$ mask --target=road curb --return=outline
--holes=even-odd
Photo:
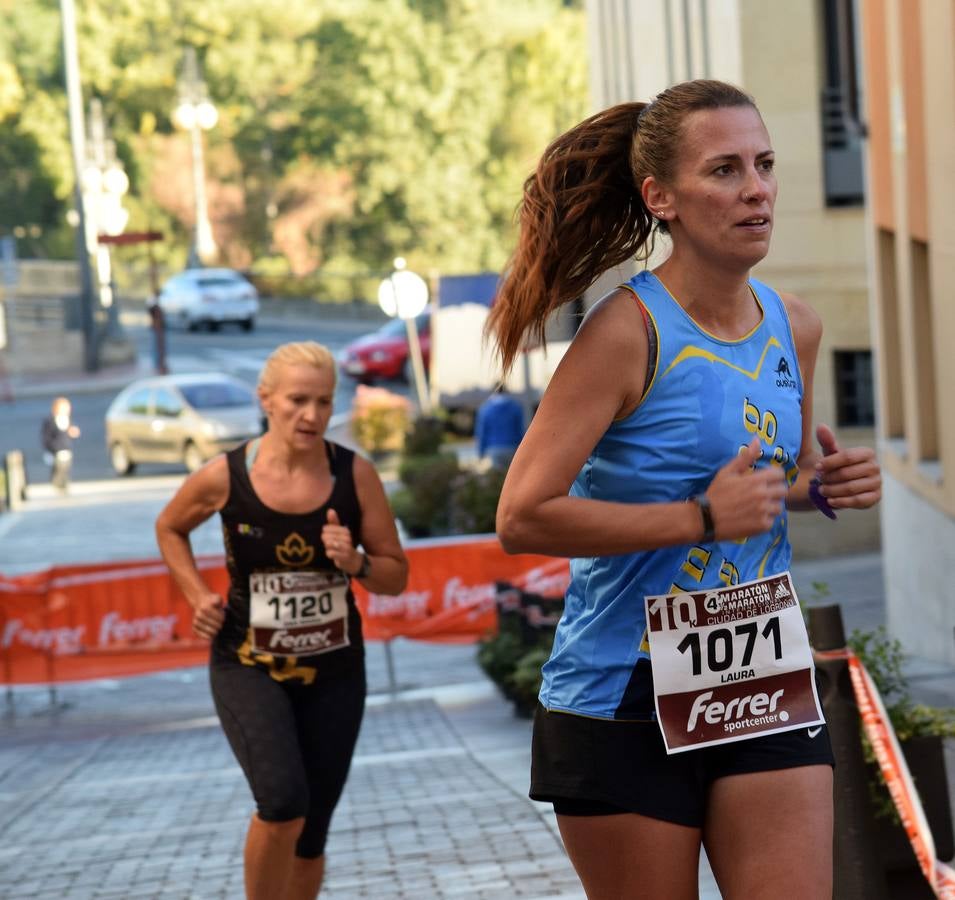
[[[61,394],[69,396],[119,390],[138,378],[150,377],[156,375],[152,353],[141,353],[134,362],[105,367],[95,372],[67,370],[40,376],[11,374],[4,378],[0,375],[0,407],[4,401],[15,402],[20,399],[51,398]],[[315,303],[314,309],[297,303],[295,308],[277,312],[263,304],[263,312],[259,319],[259,324],[266,327],[286,327],[296,322],[306,325],[314,324],[317,315],[327,314],[330,310]],[[339,326],[349,333],[357,326],[366,325],[368,330],[372,330],[387,320],[383,313],[356,314],[335,308],[333,316],[322,322],[325,327]],[[141,319],[138,310],[125,308],[122,314],[125,324],[145,328],[148,324],[144,312]]]
[[[136,379],[155,374],[151,360],[140,356],[135,365],[125,365],[108,370],[101,370],[95,373],[79,372],[52,373],[49,380],[20,380],[17,376],[7,379],[7,391],[11,396],[9,402],[25,399],[63,395],[72,396],[121,389]]]

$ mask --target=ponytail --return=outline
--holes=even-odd
[[[495,334],[505,374],[510,369],[527,335],[543,343],[546,318],[563,304],[579,297],[605,271],[636,256],[648,256],[653,247],[645,248],[656,223],[643,202],[640,188],[647,174],[666,184],[672,180],[679,155],[683,120],[695,110],[756,105],[752,97],[733,85],[713,80],[695,80],[668,87],[649,104],[634,102],[621,104],[596,114],[556,139],[545,151],[535,173],[525,181],[518,242],[488,321],[488,330]]]
[[[546,318],[563,304],[580,297],[601,273],[635,256],[650,238],[654,224],[632,175],[631,152],[639,115],[647,104],[634,102],[621,104],[594,115],[559,137],[546,149],[534,173],[526,180],[520,210],[518,243],[492,309],[487,327],[496,337],[503,370],[508,372],[522,347],[526,334],[543,343]]]

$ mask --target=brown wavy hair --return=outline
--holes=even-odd
[[[648,103],[633,102],[616,105],[588,118],[553,141],[544,152],[534,173],[526,179],[519,211],[519,237],[489,317],[487,329],[496,339],[503,370],[507,373],[528,337],[543,344],[546,320],[558,307],[580,296],[605,271],[631,258],[645,258],[652,248],[652,234],[657,223],[643,202],[640,186],[648,174],[665,183],[671,181],[679,154],[683,119],[695,110],[756,105],[753,98],[735,86],[715,80],[696,80],[671,86]]]

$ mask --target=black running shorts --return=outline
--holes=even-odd
[[[530,798],[554,803],[556,813],[566,815],[594,815],[630,812],[691,827],[703,827],[708,789],[718,777],[820,764],[835,766],[827,728],[816,726],[668,755],[657,723],[598,719],[560,712],[550,712],[538,705],[534,721]]]
[[[322,855],[331,818],[344,786],[363,715],[366,687],[363,668],[343,674],[319,677],[313,685],[276,681],[264,669],[230,662],[216,662],[210,666],[210,678],[216,709],[228,740],[252,791],[261,820],[279,822],[304,817],[305,823],[295,851],[299,857],[314,858]]]

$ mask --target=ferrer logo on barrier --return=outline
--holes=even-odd
[[[101,647],[113,644],[146,643],[165,643],[174,639],[176,625],[178,621],[177,614],[144,617],[126,620],[117,612],[110,612],[101,618],[98,643]]]
[[[83,649],[85,626],[42,628],[30,628],[20,619],[10,619],[4,626],[0,648],[5,650],[18,644],[36,650],[51,652],[55,655],[77,654]]]
[[[484,583],[473,585],[466,585],[460,577],[453,577],[446,582],[444,592],[444,609],[467,608],[474,608],[478,611],[494,608],[496,591],[494,583]]]
[[[406,591],[398,595],[385,595],[370,593],[366,610],[368,616],[384,616],[401,617],[409,620],[427,617],[429,602],[431,598],[431,591]]]
[[[533,568],[519,581],[523,580],[522,588],[526,593],[549,597],[563,597],[569,584],[570,578],[569,568],[564,560],[555,560],[552,564]]]

